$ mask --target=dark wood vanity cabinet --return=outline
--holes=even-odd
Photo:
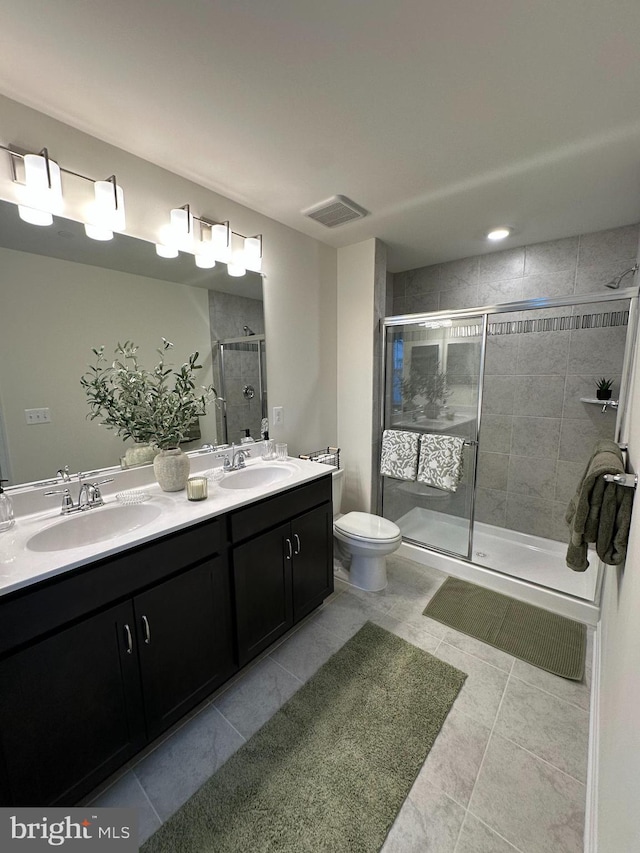
[[[240,666],[244,665],[267,647],[325,599],[333,591],[331,475],[233,513],[230,518],[231,537],[233,544],[233,571],[236,607],[238,653]]]
[[[23,648],[5,649],[0,665],[0,788],[4,805],[71,805],[226,680],[237,668],[234,652],[227,553],[205,554],[221,550],[221,521],[216,521],[136,549],[0,603],[0,649],[12,634],[19,642],[20,632],[33,635]],[[54,610],[65,601],[69,615],[80,616],[73,624],[46,630],[58,621]],[[91,601],[112,602],[111,596],[124,592],[125,599],[87,615],[81,611]],[[22,619],[29,618],[30,629]]]
[[[0,598],[0,805],[72,805],[118,768],[314,608],[333,590],[331,473],[322,478],[115,555],[58,575]]]

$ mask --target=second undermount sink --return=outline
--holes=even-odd
[[[279,463],[271,465],[261,465],[250,467],[227,473],[219,484],[221,488],[235,490],[265,487],[290,478],[298,470],[295,466],[288,463]]]
[[[58,551],[86,546],[134,531],[156,519],[162,511],[161,507],[151,504],[138,504],[129,506],[110,506],[88,510],[65,518],[33,535],[26,543],[28,549],[37,552]]]

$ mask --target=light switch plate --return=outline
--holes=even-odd
[[[273,424],[279,426],[284,424],[284,410],[282,406],[278,406],[273,408]]]

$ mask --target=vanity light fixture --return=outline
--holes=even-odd
[[[246,274],[246,270],[244,252],[244,238],[240,235],[232,231],[231,238],[231,253],[229,261],[227,265],[227,275],[234,277],[241,277]]]
[[[16,165],[14,157],[21,157],[24,170],[24,189],[23,194],[24,203],[18,205],[18,212],[21,219],[26,222],[34,225],[47,226],[53,224],[53,214],[61,212],[63,204],[61,181],[61,171],[59,165],[49,157],[48,150],[44,147],[39,154],[26,153],[22,154],[8,149],[11,155],[12,175],[14,181],[20,183],[17,176]]]
[[[10,155],[12,181],[22,185],[21,194],[23,201],[17,205],[20,218],[31,224],[46,226],[53,224],[53,215],[62,213],[64,204],[62,190],[61,174],[64,173],[91,182],[94,186],[94,200],[89,209],[85,231],[90,238],[101,240],[112,239],[114,230],[125,230],[124,197],[122,188],[117,185],[115,175],[104,181],[91,178],[79,173],[62,167],[50,158],[47,148],[43,148],[38,155],[13,147],[0,146]],[[18,164],[22,165],[22,174],[18,173]]]
[[[113,239],[113,231],[123,232],[125,228],[125,218],[123,190],[116,182],[115,174],[108,179],[94,182],[94,188],[95,200],[89,207],[87,215],[88,221],[84,226],[87,236],[92,239],[105,241]]]
[[[496,228],[487,233],[486,238],[492,241],[499,241],[504,239],[511,235],[512,229],[506,226],[503,226]]]
[[[187,204],[180,208],[171,209],[170,223],[162,229],[160,239],[156,246],[156,252],[160,257],[173,258],[178,256],[179,250],[185,251],[194,255],[196,266],[203,269],[213,268],[218,261],[227,264],[227,275],[240,278],[246,274],[247,269],[257,272],[261,272],[263,239],[261,235],[247,237],[231,230],[229,221],[216,222],[206,218],[195,216]],[[195,224],[199,224],[199,233]]]
[[[262,260],[262,235],[256,235],[256,236],[244,238],[244,262],[247,269],[257,272],[261,272]]]

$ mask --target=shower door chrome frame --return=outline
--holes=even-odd
[[[381,403],[380,410],[380,433],[385,429],[387,365],[387,329],[391,327],[409,325],[433,319],[464,319],[477,317],[483,326],[480,335],[480,359],[479,359],[475,439],[470,439],[464,443],[470,446],[474,452],[469,484],[471,498],[468,525],[467,555],[433,546],[427,546],[423,543],[408,538],[404,541],[434,550],[453,557],[470,560],[473,546],[473,532],[475,516],[476,481],[479,451],[479,442],[483,394],[484,373],[488,327],[488,314],[482,309],[473,311],[465,309],[460,311],[433,312],[428,314],[405,315],[384,319],[383,326],[381,385],[380,396]],[[377,511],[381,516],[383,508],[383,476],[378,470],[378,496]]]
[[[572,307],[584,304],[629,300],[629,316],[623,361],[621,387],[615,433],[617,443],[626,442],[627,407],[632,371],[631,359],[635,351],[638,328],[639,297],[640,287],[636,286],[605,293],[595,293],[578,294],[556,297],[543,297],[470,308],[400,315],[384,318],[382,325],[382,361],[380,399],[380,435],[385,428],[386,412],[387,353],[387,330],[394,327],[432,321],[464,319],[479,316],[483,316],[483,332],[479,380],[477,423],[477,442],[480,436],[482,412],[481,412],[489,315],[558,307]],[[475,516],[476,482],[479,448],[479,443],[476,447],[474,467],[472,473],[472,494],[469,524],[469,542],[468,557],[408,538],[407,542],[432,551],[472,562],[473,532]],[[378,470],[378,494],[377,513],[383,514],[383,476]]]

